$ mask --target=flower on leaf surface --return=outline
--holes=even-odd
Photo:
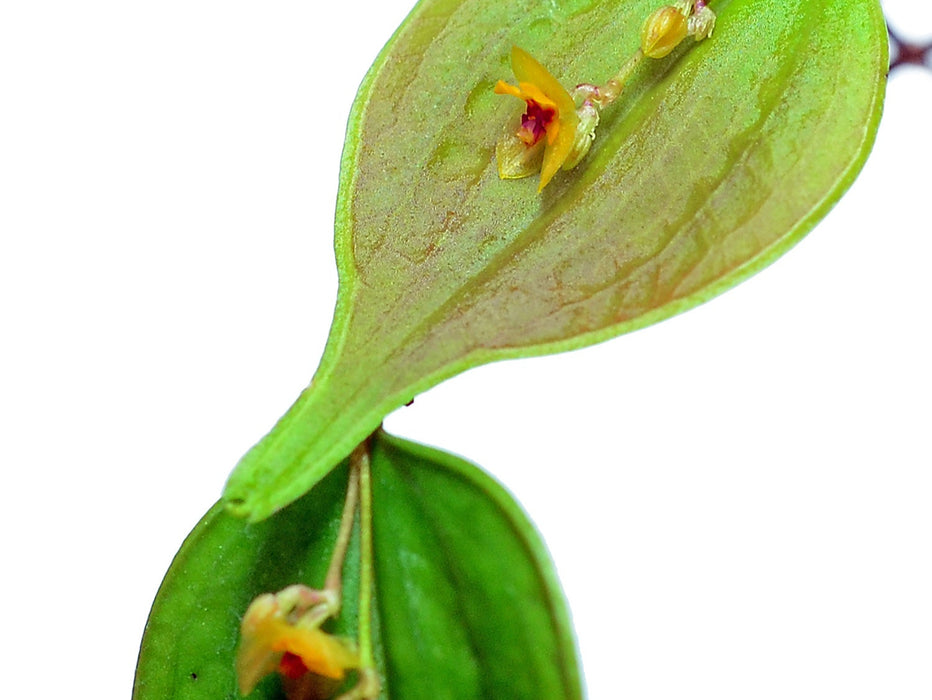
[[[517,132],[507,132],[499,141],[496,148],[499,176],[503,179],[523,178],[540,171],[539,192],[548,184],[558,170],[575,168],[590,151],[600,119],[600,111],[616,101],[643,58],[662,59],[671,53],[689,35],[698,42],[711,37],[717,18],[705,0],[677,0],[676,4],[658,8],[647,17],[641,29],[640,47],[603,86],[579,82],[571,95],[531,54],[516,46],[511,47],[511,65],[518,84],[514,85],[499,80],[494,88],[494,93],[513,96],[523,101],[526,107]]]
[[[241,639],[236,661],[238,683],[241,694],[249,694],[263,677],[276,671],[287,679],[297,680],[310,674],[339,682],[345,678],[347,670],[359,667],[359,659],[355,651],[344,641],[323,631],[319,627],[325,617],[307,613],[294,605],[294,586],[276,595],[262,594],[251,603],[241,623]]]
[[[516,46],[511,51],[511,64],[518,86],[499,80],[494,89],[497,94],[511,95],[525,101],[526,109],[517,132],[506,136],[499,144],[497,151],[500,177],[504,179],[525,177],[541,169],[539,192],[567,161],[574,149],[579,118],[573,98],[543,66],[524,50]],[[543,149],[542,162],[537,164]]]

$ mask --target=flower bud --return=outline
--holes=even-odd
[[[666,56],[681,43],[688,33],[688,20],[679,10],[671,6],[666,6],[654,11],[646,20],[641,30],[641,49],[645,56],[656,59]]]

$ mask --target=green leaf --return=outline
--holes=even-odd
[[[477,467],[447,454],[379,433],[372,442],[373,529],[376,583],[376,654],[384,684],[382,698],[470,700],[489,698],[504,700],[568,700],[582,698],[571,626],[553,569],[539,536],[513,499]],[[163,582],[148,620],[137,669],[133,700],[217,700],[237,698],[234,657],[240,617],[253,597],[300,581],[314,587],[322,586],[340,517],[347,478],[345,463],[294,504],[261,523],[251,524],[228,514],[220,505],[213,508],[185,541]],[[344,577],[344,608],[333,632],[352,636],[357,622],[359,577],[357,532],[351,545]],[[276,678],[269,678],[248,697],[258,700],[283,697]]]
[[[887,37],[877,0],[721,0],[712,4],[719,17],[713,38],[696,45],[689,39],[667,58],[642,63],[621,99],[605,111],[591,152],[574,171],[561,173],[538,195],[536,179],[500,181],[494,162],[495,141],[521,111],[515,100],[492,94],[496,79],[512,79],[508,58],[512,43],[522,46],[547,66],[564,85],[606,81],[637,47],[640,24],[657,0],[422,0],[385,48],[362,85],[350,119],[335,229],[340,288],[331,336],[315,380],[268,436],[245,456],[227,483],[225,499],[235,512],[259,520],[302,494],[346,456],[389,412],[445,378],[485,362],[573,349],[649,325],[712,298],[769,264],[807,233],[852,182],[872,145],[881,109],[887,63]]]

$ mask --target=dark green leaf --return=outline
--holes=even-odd
[[[571,627],[549,558],[532,525],[507,493],[479,469],[455,457],[379,433],[373,440],[372,467],[376,594],[377,655],[385,684],[382,697],[403,700],[480,700],[576,700],[582,696]],[[321,587],[340,516],[346,482],[345,464],[319,483],[309,494],[269,519],[253,525],[229,515],[220,505],[210,511],[187,539],[162,584],[147,625],[137,670],[134,700],[217,700],[237,698],[233,660],[240,618],[253,597],[298,582]],[[344,610],[334,631],[351,636],[356,625],[358,586],[358,532],[351,546],[345,578]],[[250,697],[270,699],[282,697],[274,677],[260,685]]]
[[[337,311],[327,350],[312,385],[266,438],[242,459],[227,485],[225,499],[237,512],[258,520],[302,494],[379,424],[387,413],[443,379],[484,362],[576,348],[654,323],[713,297],[769,264],[809,231],[854,179],[872,144],[881,109],[888,39],[877,0],[723,0],[712,3],[720,18],[713,38],[695,46],[690,39],[668,57],[641,65],[623,97],[605,112],[591,153],[576,170],[561,174],[539,195],[536,180],[499,181],[493,146],[519,110],[514,101],[491,94],[496,79],[511,79],[508,57],[513,42],[532,52],[565,85],[605,81],[637,47],[640,24],[656,0],[422,0],[380,56],[362,86],[352,114],[343,161],[336,227],[336,248],[341,281]]]

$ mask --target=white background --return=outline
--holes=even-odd
[[[35,2],[3,3],[0,18],[0,454],[2,461],[2,620],[4,697],[129,697],[140,634],[160,580],[186,533],[216,498],[234,462],[275,422],[310,378],[323,347],[335,295],[332,215],[345,119],[356,87],[376,53],[408,11],[410,0],[299,2]],[[932,698],[932,469],[929,332],[932,72],[906,68],[893,77],[875,153],[852,191],[808,238],[765,272],[705,306],[662,324],[580,352],[482,367],[447,382],[387,420],[389,430],[468,456],[505,482],[536,520],[552,551],[572,607],[591,698]],[[924,0],[902,0],[887,5],[903,34],[932,37],[932,7]]]

